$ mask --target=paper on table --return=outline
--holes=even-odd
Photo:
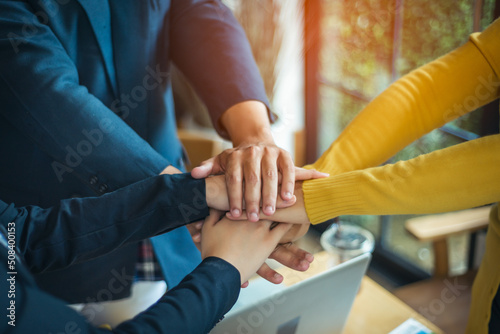
[[[422,324],[416,320],[412,318],[410,318],[407,320],[392,331],[388,334],[432,334],[433,332]]]

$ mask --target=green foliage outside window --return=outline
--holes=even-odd
[[[321,89],[324,99],[321,103],[321,135],[327,138],[320,138],[321,151],[324,151],[338,133],[333,133],[323,128],[343,129],[366,104],[389,85],[392,81],[418,67],[452,50],[467,41],[469,34],[473,32],[475,0],[407,0],[403,1],[389,0],[346,0],[340,1],[322,0],[323,17],[322,24],[322,33],[321,76],[328,83]],[[446,134],[440,133],[423,139],[413,147],[398,155],[397,159],[406,159],[439,148],[455,144],[457,140]],[[477,132],[479,113],[472,113],[461,118],[453,123],[468,131]],[[482,9],[481,30],[491,22],[494,5],[494,0],[484,0]],[[395,27],[398,17],[401,23]],[[339,88],[351,94],[339,92]]]
[[[476,0],[322,0],[322,50],[320,56],[320,96],[319,137],[320,153],[326,150],[330,144],[363,107],[393,81],[414,69],[456,48],[467,41],[468,35],[474,31],[474,13],[476,4]],[[341,220],[357,223],[368,229],[381,239],[384,246],[428,271],[432,270],[432,264],[430,244],[422,244],[409,237],[404,228],[404,221],[411,216],[392,216],[384,236],[380,235],[380,221],[378,216],[343,216]],[[406,160],[425,153],[460,143],[463,141],[440,130],[435,130],[410,145],[395,156],[391,161]],[[450,241],[452,270],[461,271],[465,265],[467,241],[464,235]],[[477,111],[463,116],[452,122],[455,126],[478,134],[481,112]],[[494,0],[483,0],[479,30],[483,29],[493,21]]]

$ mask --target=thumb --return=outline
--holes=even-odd
[[[313,179],[330,177],[329,176],[329,174],[320,172],[316,170],[312,169],[307,169],[296,167],[295,170],[295,180],[298,181]]]
[[[216,174],[220,172],[220,166],[219,164],[215,162],[215,158],[210,158],[210,159],[203,161],[200,166],[194,168],[191,172],[191,176],[196,179],[206,178],[210,175]]]

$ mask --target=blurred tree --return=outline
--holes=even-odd
[[[343,129],[360,110],[374,97],[389,85],[393,80],[463,44],[473,30],[476,0],[345,0],[339,1],[323,0],[323,48],[321,56],[321,75],[329,86],[345,91],[336,96],[335,111],[325,103],[321,111],[324,122],[319,122],[325,127],[335,127],[331,122],[337,122],[336,126]],[[427,146],[430,150],[455,144],[456,140],[445,134],[434,134],[430,137],[421,139],[421,143],[398,156],[398,158],[408,158],[420,153],[424,153],[423,148]],[[469,131],[475,131],[479,128],[478,115],[473,113],[465,116],[453,123]],[[483,0],[482,8],[481,30],[491,22],[494,5],[494,0]]]
[[[320,56],[320,117],[318,121],[320,151],[325,150],[341,131],[367,103],[397,78],[463,44],[474,30],[482,30],[493,21],[495,0],[321,0],[323,16],[322,21],[322,50]],[[391,216],[383,221],[377,216],[348,216],[341,219],[361,224],[375,233],[384,249],[393,252],[426,270],[431,270],[432,261],[419,255],[425,250],[429,251],[429,245],[425,246],[408,237],[403,224],[408,216]],[[404,160],[464,141],[438,129],[419,139],[397,154],[391,161]],[[465,115],[452,122],[452,125],[479,134],[481,111],[476,111]],[[466,267],[465,244],[464,237],[462,241],[449,243],[453,254],[460,254],[457,267]],[[476,8],[481,8],[480,12],[476,12]]]

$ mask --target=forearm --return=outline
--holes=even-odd
[[[6,321],[0,324],[0,332],[29,333],[38,332],[42,333],[56,332],[61,329],[78,328],[78,333],[93,333],[98,334],[112,333],[123,334],[127,333],[144,334],[184,333],[191,334],[208,333],[237,300],[240,289],[240,276],[237,269],[222,259],[212,257],[206,259],[178,285],[166,293],[160,300],[145,311],[132,319],[122,323],[111,331],[93,326],[83,316],[67,306],[63,301],[59,300],[35,287],[29,278],[29,273],[25,272],[25,276],[16,282],[16,301],[22,301],[17,310],[15,327],[8,325]],[[8,298],[2,298],[0,306],[8,307]],[[4,275],[0,277],[4,279],[8,278],[4,272],[8,271],[6,265],[1,265]],[[44,305],[42,310],[39,305]]]
[[[220,120],[221,126],[228,134],[235,147],[240,145],[261,143],[264,144],[274,144],[274,140],[272,136],[268,111],[266,105],[258,101],[246,101],[237,104],[228,109],[222,116]]]
[[[10,207],[3,215],[2,222],[14,221],[16,225],[16,234],[19,249],[31,270],[38,271],[58,269],[108,253],[121,246],[139,241],[171,230],[188,223],[202,219],[208,215],[208,208],[206,204],[204,180],[195,180],[186,174],[178,175],[153,177],[100,197],[63,200],[59,205],[48,209],[29,207],[17,209]]]
[[[303,182],[303,187],[306,211],[311,222],[316,224],[340,215],[377,215],[400,214],[422,214],[444,212],[469,208],[500,201],[500,176],[498,172],[500,157],[497,153],[500,149],[500,135],[494,135],[447,148],[394,164],[340,174],[333,177]]]
[[[219,1],[205,1],[173,0],[171,8],[171,39],[172,59],[179,68],[189,79],[207,106],[216,129],[221,136],[227,138],[228,134],[220,121],[221,117],[227,110],[241,102],[253,100],[268,104],[263,83],[249,44],[243,30],[228,8]]]
[[[328,172],[333,175],[380,165],[389,159],[400,150],[423,135],[440,126],[497,98],[499,81],[491,60],[484,51],[486,45],[492,48],[489,53],[499,59],[500,46],[497,38],[500,26],[500,22],[496,22],[481,35],[487,40],[477,43],[477,35],[471,37],[471,41],[452,52],[410,73],[397,81],[372,101],[345,129],[338,138],[313,166],[317,170]]]

